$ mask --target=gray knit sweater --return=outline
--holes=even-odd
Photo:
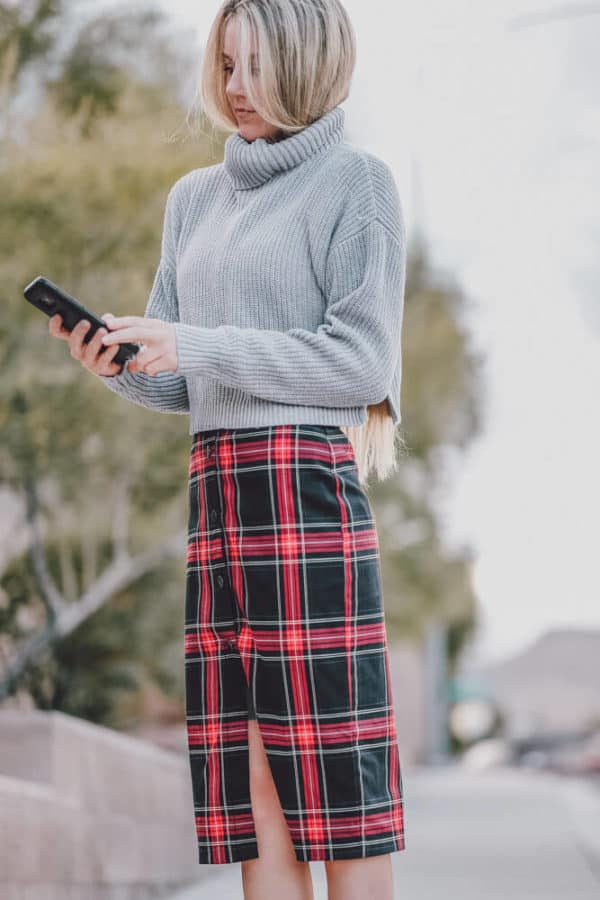
[[[394,424],[400,423],[401,339],[405,278],[405,229],[398,191],[389,166],[379,158],[348,143],[344,137],[344,111],[339,105],[302,130],[277,142],[261,138],[249,142],[236,131],[226,139],[223,163],[191,170],[176,181],[168,193],[164,217],[161,256],[144,316],[175,322],[178,369],[153,376],[128,372],[128,362],[116,376],[99,376],[111,390],[132,402],[167,413],[190,413],[189,433],[221,427],[250,427],[280,423],[361,424],[367,420],[366,406],[387,399]]]

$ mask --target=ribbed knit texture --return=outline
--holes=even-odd
[[[389,166],[378,158],[344,140],[344,110],[338,105],[301,131],[276,142],[261,138],[249,142],[236,131],[226,139],[223,163],[189,171],[172,186],[165,204],[161,256],[144,316],[176,322],[178,369],[153,376],[128,371],[129,362],[117,376],[99,376],[110,389],[134,403],[168,413],[190,413],[189,433],[221,427],[248,427],[281,423],[362,424],[367,420],[366,406],[387,399],[394,423],[400,423],[401,339],[406,264],[405,229],[399,195]]]

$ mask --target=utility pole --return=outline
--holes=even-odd
[[[448,697],[448,662],[447,629],[444,622],[437,620],[431,620],[426,625],[424,645],[425,701],[425,763],[434,766],[447,764],[449,760]]]

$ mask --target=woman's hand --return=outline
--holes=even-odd
[[[178,364],[176,341],[175,323],[147,317],[131,316],[114,317],[110,316],[105,318],[110,331],[101,340],[102,344],[110,348],[116,344],[127,342],[136,342],[144,344],[134,358],[130,360],[128,368],[130,372],[140,372],[150,375],[155,375],[164,371],[175,371]]]
[[[51,335],[68,342],[72,357],[79,360],[83,367],[98,375],[107,376],[114,376],[122,370],[122,365],[112,361],[118,350],[118,344],[102,350],[102,336],[108,334],[108,329],[99,328],[88,343],[84,343],[83,339],[91,326],[90,321],[82,320],[70,331],[63,326],[63,318],[58,313],[50,317],[48,327]],[[108,313],[101,316],[105,321],[112,315]]]

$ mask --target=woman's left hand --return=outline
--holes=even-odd
[[[103,337],[102,344],[109,345],[115,343],[136,342],[144,345],[130,361],[128,368],[130,372],[139,372],[154,376],[163,371],[175,371],[178,363],[176,343],[175,323],[152,318],[133,316],[107,316],[103,318],[110,333]]]

